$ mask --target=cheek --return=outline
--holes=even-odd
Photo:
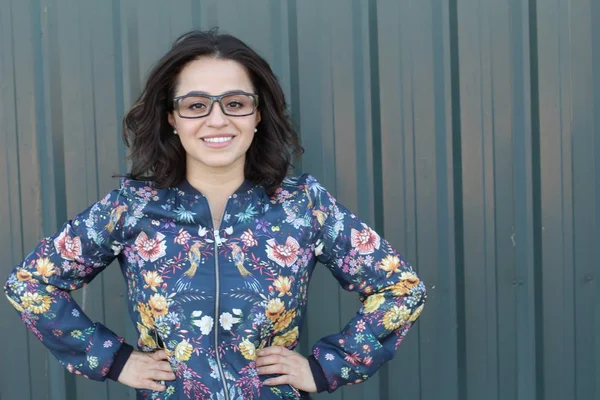
[[[250,120],[241,122],[237,124],[237,130],[242,133],[243,139],[249,143],[253,140],[255,133],[254,131],[256,128],[254,120]]]
[[[178,135],[182,145],[187,152],[191,151],[196,146],[198,141],[197,137],[200,130],[200,127],[198,123],[187,123],[183,124],[178,124]]]
[[[178,125],[178,130],[182,137],[193,137],[197,135],[201,129],[204,121],[201,119],[191,119],[187,120],[181,120]]]

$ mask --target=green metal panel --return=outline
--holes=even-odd
[[[51,234],[66,220],[116,186],[111,174],[127,170],[119,122],[137,96],[151,66],[178,35],[192,28],[206,29],[216,25],[244,39],[270,62],[286,93],[306,151],[296,170],[312,172],[346,205],[385,235],[416,267],[427,284],[429,301],[420,320],[399,348],[397,357],[366,383],[313,397],[334,399],[511,400],[591,399],[600,397],[599,362],[600,309],[598,302],[600,259],[600,123],[600,78],[594,73],[600,66],[600,5],[592,0],[521,1],[517,0],[298,0],[178,0],[174,1],[0,0],[0,226],[0,248],[5,256],[0,271],[5,276],[44,235]],[[68,374],[23,327],[6,301],[0,301],[0,328],[5,344],[0,362],[0,399],[134,399],[133,391],[113,382],[101,384]],[[299,350],[305,354],[316,340],[343,327],[359,306],[357,299],[342,290],[326,269],[318,268],[311,284],[309,310]],[[132,341],[136,335],[124,305],[124,282],[116,264],[75,296],[89,315]]]
[[[377,3],[377,15],[379,51],[379,94],[383,207],[385,236],[395,245],[416,265],[426,281],[428,289],[427,318],[423,318],[399,348],[398,357],[388,365],[382,380],[388,398],[457,399],[457,325],[454,247],[453,194],[450,67],[449,10],[444,1],[427,1],[408,3],[390,1]]]
[[[463,201],[465,327],[466,371],[466,398],[471,399],[535,399],[535,332],[532,227],[532,162],[529,71],[528,6],[520,1],[493,1],[483,2],[467,0],[457,2],[461,124]]]
[[[598,100],[600,93],[597,73],[600,33],[597,25],[599,6],[591,1],[558,1],[552,6],[542,3],[538,4],[538,32],[541,151],[542,224],[543,294],[544,301],[543,316],[544,338],[543,342],[544,372],[543,388],[546,398],[551,400],[569,397],[580,399],[600,396],[598,381],[598,329],[599,323],[598,298],[598,258],[599,167]]]

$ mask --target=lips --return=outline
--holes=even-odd
[[[233,141],[236,137],[235,135],[227,134],[215,134],[217,135],[212,135],[201,138],[204,145],[210,148],[215,149],[223,149],[228,147]]]

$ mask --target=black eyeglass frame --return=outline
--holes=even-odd
[[[184,95],[173,98],[173,108],[181,118],[190,119],[195,119],[207,117],[212,112],[213,104],[217,101],[224,115],[235,117],[242,117],[254,114],[259,104],[259,97],[257,94],[245,92],[246,91],[231,91],[215,96],[207,94],[203,92],[191,92]],[[254,106],[251,112],[244,114],[231,114],[226,111],[221,101],[225,97],[231,96],[233,95],[245,95],[251,97],[254,101]],[[191,117],[182,115],[179,108],[180,101],[189,97],[202,97],[210,99],[210,103],[206,115],[198,116]]]

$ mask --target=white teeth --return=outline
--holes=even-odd
[[[222,137],[206,138],[202,139],[206,142],[215,143],[220,143],[229,141],[233,139],[233,137],[229,136],[231,137]]]

